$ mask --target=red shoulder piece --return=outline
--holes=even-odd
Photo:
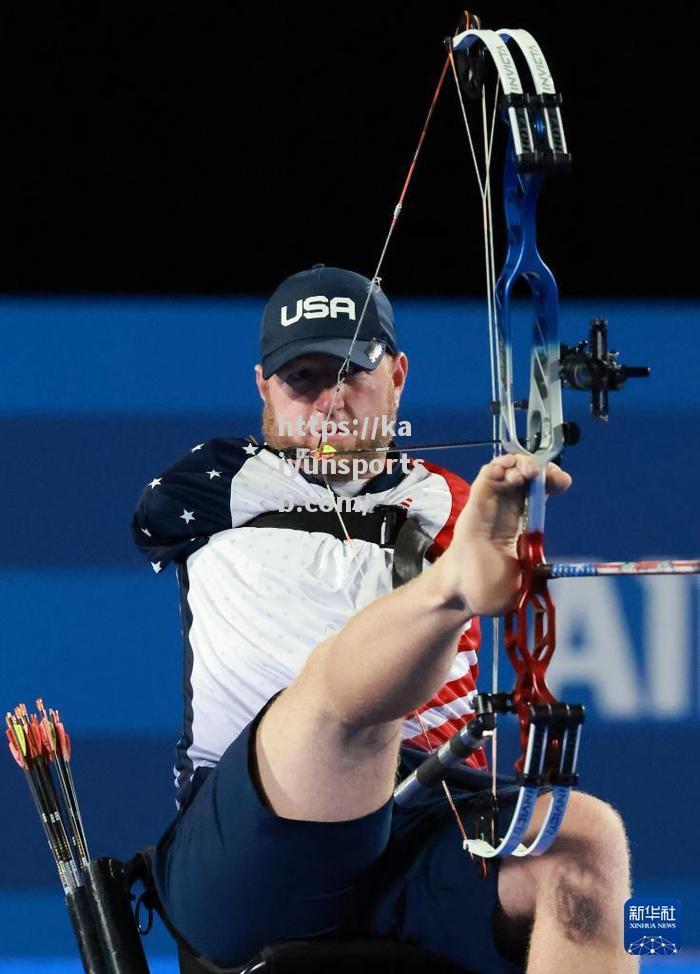
[[[448,547],[451,542],[456,521],[468,499],[470,491],[470,485],[462,478],[450,471],[425,460],[422,464],[429,472],[444,478],[450,492],[451,502],[451,508],[447,521],[435,539],[434,543],[427,553],[427,559],[434,562]]]
[[[405,742],[422,749],[437,748],[453,733],[472,717],[471,711],[458,717],[450,715],[450,703],[455,702],[462,703],[469,694],[475,690],[479,664],[473,661],[464,675],[445,684],[434,696],[415,712],[423,730]],[[431,473],[444,479],[450,492],[451,504],[448,518],[429,549],[426,556],[430,562],[437,560],[450,545],[456,521],[469,497],[470,486],[464,479],[450,471],[428,462],[423,462],[423,466]],[[474,618],[469,628],[460,638],[458,653],[469,651],[477,652],[480,645],[480,628],[478,618]],[[468,758],[467,765],[482,769],[488,766],[482,750]],[[428,722],[429,730],[421,719],[421,715],[431,718]]]

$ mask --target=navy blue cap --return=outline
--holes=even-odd
[[[270,299],[263,313],[261,336],[261,357],[264,379],[268,378],[293,358],[308,353],[325,353],[345,360],[372,284],[369,279],[357,273],[320,264],[310,269],[293,275],[282,282]],[[371,371],[377,367],[385,351],[396,354],[398,346],[391,305],[379,286],[375,284],[350,359],[353,364]]]

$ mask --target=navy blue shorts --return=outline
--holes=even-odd
[[[278,817],[266,805],[257,786],[253,743],[259,715],[223,754],[217,768],[198,772],[190,802],[159,841],[154,861],[154,876],[163,907],[172,924],[197,951],[224,967],[243,964],[266,945],[287,940],[317,938],[389,938],[414,943],[463,967],[487,974],[515,974],[523,969],[503,957],[494,944],[493,927],[498,867],[492,865],[487,879],[482,878],[479,865],[462,851],[460,835],[441,788],[432,790],[406,809],[390,803],[357,820],[329,823],[297,821]],[[489,787],[490,775],[464,768],[451,775],[450,788],[464,818],[473,809],[476,793]],[[410,772],[425,754],[405,747],[402,751],[402,774]],[[514,800],[515,786],[504,790],[502,808]]]

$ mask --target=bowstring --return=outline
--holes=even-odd
[[[482,219],[487,305],[491,391],[493,457],[503,452],[499,434],[498,359],[497,329],[496,276],[493,211],[491,185],[491,166],[501,79],[496,80],[490,124],[485,85],[481,89],[481,114],[484,161],[482,178],[468,115],[452,48],[449,53],[452,71],[482,204]],[[500,619],[495,616],[492,620],[492,692],[497,693],[499,681]],[[498,732],[497,727],[493,731],[491,754],[491,792],[496,795],[498,764]]]
[[[397,203],[394,209],[391,222],[379,257],[375,271],[370,283],[365,301],[347,353],[338,371],[335,390],[325,418],[318,447],[322,446],[324,431],[327,427],[343,382],[349,371],[351,356],[357,342],[374,291],[380,287],[382,267],[405,201],[427,134],[447,73],[450,60],[448,56],[443,67],[426,116],[422,130]]]
[[[489,231],[488,236],[488,257],[486,262],[490,264],[492,285],[490,295],[493,312],[493,316],[489,334],[491,379],[493,408],[492,423],[492,434],[494,442],[493,454],[494,458],[503,452],[502,442],[499,434],[500,416],[496,405],[499,401],[497,374],[498,362],[497,331],[496,272],[494,238],[494,225],[490,176],[494,134],[496,127],[496,115],[499,98],[500,78],[497,78],[496,87],[494,92],[490,139],[486,162],[487,215]],[[492,694],[498,692],[499,681],[500,617],[492,617]],[[492,736],[491,757],[492,767],[491,788],[492,794],[495,800],[497,789],[498,754],[498,726],[496,722]],[[487,131],[485,86],[482,90],[482,114],[485,136]]]
[[[370,282],[362,309],[346,355],[338,371],[334,392],[323,423],[317,449],[322,451],[325,434],[343,383],[349,372],[351,357],[358,340],[374,291],[380,287],[382,267],[407,195],[447,73],[449,65],[449,56],[445,61],[425,119],[417,145],[398,200],[393,212],[390,226],[383,244],[374,274]],[[340,523],[345,539],[348,544],[354,561],[363,580],[365,576],[347,526],[335,501],[335,495],[323,466],[323,454],[321,451],[321,475],[325,487]]]
[[[340,511],[334,502],[335,496],[323,467],[323,435],[327,428],[343,383],[349,372],[351,356],[357,342],[374,291],[379,288],[381,280],[380,276],[384,261],[404,204],[426,137],[452,58],[451,50],[445,60],[413,157],[380,254],[374,274],[370,282],[367,295],[347,353],[338,371],[334,392],[326,414],[317,449],[320,451],[322,479],[333,504],[354,561],[364,581],[364,576],[354,544]],[[447,782],[442,781],[443,788],[463,840],[467,841],[465,830]],[[415,714],[426,738],[429,752],[433,753],[434,749],[426,732],[424,723],[417,709]]]
[[[492,440],[494,444],[494,456],[501,452],[497,406],[497,356],[495,283],[496,279],[491,183],[491,165],[500,80],[496,84],[490,128],[489,125],[485,89],[482,87],[482,118],[484,153],[484,175],[482,180],[474,141],[456,68],[453,51],[450,46],[397,204],[372,278],[367,289],[367,295],[346,355],[339,368],[332,398],[326,414],[317,449],[321,451],[326,431],[343,383],[349,373],[351,359],[374,291],[380,287],[382,267],[404,204],[448,70],[452,69],[482,203],[491,386],[492,406]],[[335,496],[322,464],[322,478],[354,560],[363,581],[365,576],[347,526],[335,501]],[[493,619],[493,691],[498,687],[498,660],[499,630],[498,619]],[[464,826],[447,782],[443,780],[442,785],[461,834],[466,841]],[[494,730],[492,754],[492,790],[495,795],[497,766],[496,732]],[[435,751],[420,713],[416,709],[415,714],[423,733],[430,753]]]

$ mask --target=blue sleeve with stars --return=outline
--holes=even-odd
[[[206,544],[212,535],[232,527],[230,504],[231,481],[249,457],[250,444],[244,439],[217,438],[193,448],[171,468],[151,481],[144,489],[132,521],[131,529],[135,544],[149,559],[153,569],[157,574],[171,562],[184,563],[191,554]]]

